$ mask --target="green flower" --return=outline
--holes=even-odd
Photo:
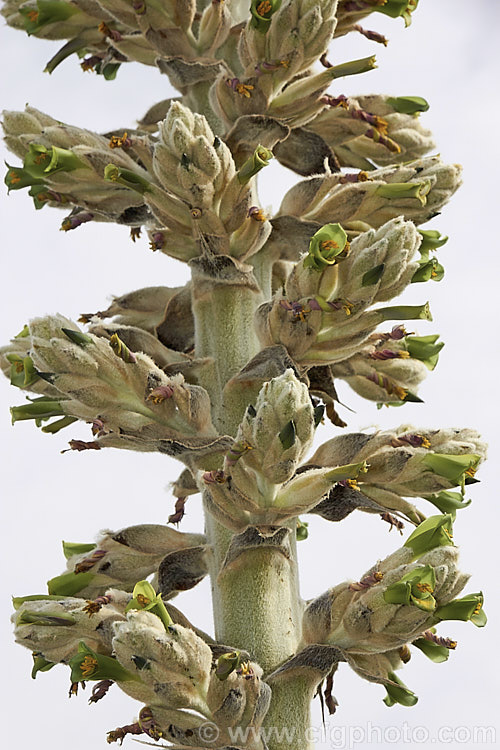
[[[49,671],[52,667],[56,666],[56,662],[51,662],[45,659],[42,654],[36,653],[31,654],[34,662],[31,674],[32,679],[35,679],[38,672],[44,672]]]
[[[396,112],[412,115],[416,114],[420,112],[426,112],[429,108],[429,103],[424,98],[416,96],[404,96],[400,97],[388,97],[386,101]]]
[[[480,455],[474,454],[453,455],[434,453],[429,453],[423,458],[423,462],[435,473],[450,481],[455,485],[461,485],[467,482],[467,479],[474,480],[474,476],[478,465],[481,459]]]
[[[423,255],[428,254],[431,250],[435,250],[443,246],[448,240],[448,236],[442,236],[438,230],[424,230],[418,229],[419,234],[422,236],[422,242],[419,248],[419,252]]]
[[[46,147],[40,144],[31,143],[27,154],[24,161],[24,170],[34,177],[39,179],[51,174],[58,172],[68,172],[83,168],[88,168],[86,164],[82,161],[70,150],[57,147]]]
[[[251,22],[251,26],[262,33],[266,33],[271,23],[273,14],[281,7],[281,0],[252,0],[250,10],[252,17]]]
[[[394,672],[389,672],[388,677],[392,682],[385,683],[385,687],[387,691],[387,695],[383,702],[389,707],[398,703],[401,705],[409,707],[415,705],[418,701],[418,697],[408,688],[404,684],[397,676]]]
[[[145,178],[131,170],[125,169],[109,163],[105,168],[104,173],[104,179],[110,182],[114,182],[141,194],[143,194],[150,189],[150,183]]]
[[[239,182],[244,185],[263,168],[269,165],[269,160],[273,158],[273,152],[259,144],[252,155],[245,161],[237,173]]]
[[[302,541],[307,539],[309,534],[308,527],[309,524],[307,522],[303,522],[301,519],[297,519],[296,536],[296,541]]]
[[[430,280],[435,281],[441,281],[444,277],[444,268],[435,257],[428,260],[419,262],[419,267],[411,279],[411,283],[417,283],[426,282]]]
[[[127,670],[114,658],[98,654],[91,649],[82,641],[78,644],[78,653],[68,661],[71,668],[71,682],[76,683],[89,680],[102,680],[125,681],[138,680],[139,678]]]
[[[383,595],[386,602],[394,604],[413,604],[420,609],[427,612],[431,612],[435,610],[436,606],[436,601],[433,595],[436,582],[434,567],[427,565],[416,569],[405,575],[400,581],[390,585],[385,591]]]
[[[415,557],[419,557],[429,551],[437,547],[453,545],[452,522],[453,520],[451,514],[445,514],[443,515],[431,516],[421,523],[419,525],[406,541],[403,545],[413,550]]]
[[[433,370],[438,362],[440,350],[444,347],[444,342],[438,342],[439,334],[435,334],[421,337],[415,336],[405,336],[405,343],[406,349],[412,358],[420,360],[429,370]]]
[[[75,555],[85,554],[97,548],[95,543],[71,543],[62,541],[63,553],[66,559],[69,559]]]
[[[240,666],[241,662],[241,655],[239,651],[235,651],[222,654],[218,659],[215,674],[219,680],[224,681],[228,678],[230,674]]]
[[[444,646],[423,637],[424,638],[419,638],[413,641],[412,645],[419,649],[428,658],[435,663],[442,663],[448,660],[449,657],[450,647]],[[456,642],[450,640],[451,647],[456,647]]]
[[[29,186],[38,185],[43,185],[43,179],[37,178],[35,177],[22,167],[14,167],[7,164],[8,170],[4,179],[4,182],[8,188],[8,191],[22,189]]]
[[[419,0],[387,0],[384,4],[373,8],[374,12],[379,12],[394,18],[402,17],[404,20],[406,28],[411,24],[411,14],[416,10]]]
[[[157,594],[152,585],[146,580],[142,580],[135,585],[132,596],[133,598],[128,604],[125,611],[138,610],[150,611],[161,619],[166,630],[174,623],[168,612],[162,600],[161,594]]]
[[[484,597],[481,591],[477,593],[470,594],[458,599],[456,599],[442,606],[437,608],[434,614],[437,620],[451,620],[470,621],[478,627],[484,627],[487,622],[487,618],[483,608]]]
[[[36,399],[30,400],[30,403],[20,406],[11,407],[12,425],[19,421],[34,419],[37,426],[41,425],[42,421],[46,420],[54,416],[63,416],[64,412],[62,409],[60,401],[54,400],[48,397],[41,397]]]
[[[438,493],[424,497],[424,498],[433,504],[443,513],[449,513],[455,521],[457,508],[458,509],[466,507],[471,504],[471,500],[465,501],[463,496],[460,492],[456,492],[447,490],[443,490]]]
[[[327,267],[335,264],[338,260],[347,256],[349,249],[349,244],[347,240],[347,234],[339,223],[332,223],[324,226],[313,235],[310,241],[308,253],[303,262],[304,267],[309,267],[321,272]]]
[[[70,18],[73,15],[82,12],[76,7],[61,0],[37,0],[37,9],[21,6],[18,13],[23,17],[25,29],[29,35],[34,34],[46,25],[63,22]]]
[[[39,376],[34,367],[33,362],[30,356],[22,357],[15,354],[7,354],[6,359],[11,363],[10,374],[10,380],[12,385],[22,388],[27,388],[38,380],[39,380]]]
[[[430,191],[432,186],[430,180],[425,180],[421,182],[393,183],[389,183],[380,185],[376,188],[375,193],[385,198],[398,200],[402,199],[415,198],[419,200],[422,206],[425,206],[427,202],[427,196]]]

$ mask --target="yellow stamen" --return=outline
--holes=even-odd
[[[81,69],[86,72],[89,71],[93,71],[95,67],[95,62],[92,62],[90,58],[89,60],[83,60],[80,64]]]
[[[48,159],[48,154],[46,153],[41,153],[37,155],[34,160],[35,164],[39,165],[40,164]]]
[[[387,135],[388,131],[388,124],[384,119],[377,116],[375,116],[375,121],[374,126],[378,131],[381,135]]]
[[[105,22],[101,22],[98,26],[98,31],[103,34],[105,35],[109,35],[109,31],[110,31],[109,27]]]
[[[479,614],[482,608],[482,603],[483,602],[479,601],[476,606],[473,612],[473,616]]]
[[[263,1],[259,3],[256,8],[257,12],[260,16],[264,16],[265,14],[270,12],[272,8],[270,0],[261,0]]]
[[[408,393],[404,388],[398,386],[394,386],[393,392],[400,400],[404,400],[406,397]]]
[[[253,85],[238,83],[235,90],[239,94],[244,97],[249,98],[251,97],[251,92],[254,88],[254,86]]]
[[[476,469],[472,466],[465,471],[465,475],[473,479],[476,473]]]
[[[342,306],[342,308],[347,316],[351,315],[352,309],[354,308],[354,304],[352,303],[348,300],[344,300]]]
[[[346,485],[351,489],[356,491],[360,491],[360,487],[359,487],[357,482],[356,479],[347,479],[346,481]]]
[[[430,448],[431,446],[431,445],[430,441],[426,438],[420,435],[417,435],[417,437],[418,437],[422,440],[421,447],[426,448]]]
[[[119,148],[124,148],[127,144],[127,139],[128,135],[126,131],[121,137],[114,135],[111,138],[108,145],[110,149]]]
[[[457,645],[457,641],[451,640],[450,640],[448,644],[448,648],[453,649],[455,649]]]
[[[89,615],[90,616],[99,612],[101,608],[101,604],[95,601],[90,600],[89,599],[84,607],[83,606],[83,611]]]
[[[374,574],[374,578],[378,581],[381,581],[383,578],[384,574],[380,571],[376,571]]]
[[[417,583],[416,586],[417,589],[422,592],[431,593],[433,592],[433,589],[429,583]]]
[[[253,675],[253,671],[250,665],[250,661],[249,663],[248,661],[243,663],[238,671],[239,674],[244,677],[250,677]]]
[[[146,400],[151,402],[156,405],[160,404],[165,400],[165,396],[159,395],[150,394],[147,398]]]
[[[252,220],[263,222],[267,220],[267,217],[264,212],[260,207],[257,211],[252,212],[250,218],[254,219]]]
[[[20,176],[14,172],[12,172],[12,171],[8,173],[8,180],[9,178],[11,184],[15,184],[19,182],[20,182]]]
[[[325,240],[319,243],[322,250],[327,251],[340,248],[337,242],[333,240]]]
[[[145,607],[151,604],[151,600],[149,598],[142,594],[138,594],[136,598],[138,603],[142,606],[140,607]]]
[[[14,363],[14,366],[16,373],[20,373],[23,372],[24,368],[23,362],[18,361]]]
[[[451,541],[453,539],[453,535],[447,528],[443,527],[443,529],[446,534]]]
[[[86,655],[80,667],[83,677],[87,678],[91,676],[95,672],[97,667],[98,667],[98,663],[96,659],[90,655]]]

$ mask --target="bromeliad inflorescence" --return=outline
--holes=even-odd
[[[283,750],[283,730],[292,731],[296,750],[310,750],[309,703],[318,693],[333,713],[333,673],[345,661],[362,678],[386,686],[386,705],[414,706],[418,698],[395,674],[417,649],[436,662],[445,661],[458,642],[441,631],[443,622],[486,623],[482,591],[461,595],[469,577],[459,571],[453,526],[485,457],[486,447],[474,429],[403,426],[346,433],[336,388],[339,380],[377,406],[419,405],[419,384],[436,367],[444,342],[423,328],[433,319],[424,293],[414,305],[395,300],[410,286],[444,279],[441,250],[448,238],[423,225],[438,214],[460,184],[460,168],[429,154],[435,143],[423,123],[430,104],[418,95],[350,95],[346,80],[375,68],[374,55],[330,64],[328,46],[339,36],[362,33],[365,43],[388,44],[381,32],[360,25],[384,15],[409,25],[418,0],[252,0],[249,7],[238,0],[71,0],[5,1],[3,13],[11,26],[63,44],[47,64],[48,72],[76,54],[82,68],[112,81],[124,63],[136,61],[165,73],[179,95],[157,102],[136,124],[102,134],[65,123],[32,107],[4,114],[5,139],[17,162],[7,167],[5,182],[9,192],[26,189],[36,208],[65,208],[61,229],[85,232],[94,221],[126,225],[138,247],[144,230],[153,251],[188,264],[192,279],[182,287],[150,286],[115,297],[106,309],[80,315],[81,327],[57,314],[15,323],[19,333],[0,351],[1,368],[14,387],[31,395],[11,410],[13,423],[31,420],[46,434],[68,433],[69,448],[90,461],[108,447],[171,456],[184,465],[172,488],[174,506],[155,521],[100,532],[95,542],[62,543],[67,570],[47,580],[47,593],[14,598],[15,638],[34,653],[33,677],[58,665],[69,670],[70,696],[86,681],[95,682],[89,703],[103,700],[113,684],[143,705],[134,720],[108,732],[108,743],[140,735],[176,748],[213,746],[222,750]],[[379,517],[402,534],[403,545],[354,580],[343,581],[305,604],[299,597],[296,544],[314,536],[310,514],[336,524],[357,510]],[[216,636],[198,630],[170,601],[211,576]],[[300,175],[275,212],[260,205],[257,181],[266,179],[272,161]],[[168,526],[204,512],[205,534],[187,533]],[[312,450],[328,416],[337,433]],[[78,420],[87,426],[89,441],[70,433]]]

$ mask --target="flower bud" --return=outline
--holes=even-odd
[[[257,330],[263,345],[283,344],[296,361],[310,366],[344,361],[359,350],[376,326],[386,319],[431,319],[428,306],[398,306],[368,310],[372,304],[390,299],[401,293],[411,280],[419,265],[414,259],[421,239],[412,222],[406,222],[399,218],[388,222],[377,230],[365,232],[355,239],[346,254],[345,232],[338,224],[328,225],[312,236],[310,253],[294,267],[286,283],[286,301],[278,293],[272,302],[261,306],[257,313]],[[329,253],[334,263],[319,260],[318,249],[323,241],[332,247]],[[416,362],[411,380],[416,383],[422,378],[420,363]],[[333,233],[338,239],[320,239]],[[349,368],[347,364],[344,374],[348,376]],[[320,272],[317,267],[321,263],[324,268]]]
[[[408,97],[394,98],[377,95],[344,98],[324,97],[326,106],[307,127],[322,138],[333,150],[341,166],[372,171],[374,163],[380,166],[410,161],[422,157],[435,147],[430,131],[423,128],[415,114],[415,107],[430,107],[421,97]],[[406,108],[409,112],[403,112],[407,98]]]
[[[461,184],[460,178],[461,168],[457,165],[445,165],[436,157],[427,157],[406,164],[389,166],[371,171],[365,180],[347,183],[343,177],[336,174],[297,183],[285,196],[280,208],[280,215],[292,214],[305,220],[323,223],[335,221],[340,222],[346,230],[354,221],[354,226],[360,222],[376,228],[393,218],[401,215],[417,224],[427,221],[439,211]]]
[[[247,411],[237,433],[235,445],[226,457],[225,469],[232,477],[237,486],[248,472],[257,473],[273,484],[280,484],[290,479],[294,474],[297,466],[310,448],[314,434],[314,418],[312,405],[307,387],[297,379],[292,370],[286,370],[284,374],[265,383],[259,393],[254,409]],[[236,447],[242,445],[241,454],[236,453]]]
[[[81,333],[72,322],[57,317],[33,320],[30,325],[31,338],[30,347],[34,366],[37,371],[50,374],[50,383],[60,392],[59,401],[44,398],[25,407],[14,407],[13,419],[46,419],[52,416],[66,415],[92,422],[98,417],[106,426],[107,431],[121,434],[125,429],[128,435],[150,444],[155,441],[157,446],[162,438],[201,435],[215,435],[211,420],[208,396],[202,387],[187,385],[180,374],[169,378],[144,354],[133,355],[135,360],[124,361],[115,354],[105,339]]]
[[[71,587],[71,593],[93,598],[102,594],[110,587],[118,587],[125,591],[132,591],[138,578],[143,578],[157,572],[162,561],[172,553],[198,546],[204,542],[204,535],[184,533],[165,526],[153,524],[143,524],[125,528],[115,532],[109,531],[101,532],[94,544],[86,545],[76,545],[63,543],[67,564],[67,572],[49,581],[49,588],[55,593],[62,593],[61,587]],[[100,424],[96,429],[103,429]]]
[[[326,643],[341,648],[350,654],[363,653],[382,653],[398,648],[420,636],[436,622],[440,608],[448,605],[454,591],[461,591],[467,580],[457,569],[457,548],[439,547],[439,540],[434,539],[427,548],[433,550],[427,554],[415,553],[412,563],[411,553],[401,549],[402,555],[393,554],[373,567],[357,584],[342,583],[309,604],[304,614],[304,638],[306,642]]]
[[[324,443],[310,459],[310,466],[334,466],[364,460],[368,465],[368,471],[357,479],[360,492],[388,509],[405,513],[412,507],[403,502],[402,497],[428,497],[439,507],[439,492],[462,485],[472,477],[478,464],[485,458],[486,449],[475,430],[440,430],[418,429],[410,425],[404,425],[394,431],[378,431],[371,435],[360,433],[339,436]],[[446,513],[468,505],[453,498],[446,498],[446,492],[441,510]],[[426,532],[427,527],[420,524],[415,532],[417,539]],[[445,533],[438,524],[438,538]],[[431,523],[431,539],[435,530]],[[410,518],[418,523],[421,518]],[[441,516],[436,516],[436,524]],[[419,548],[415,552],[424,551]]]
[[[116,606],[112,603],[103,606],[90,617],[86,607],[87,602],[83,599],[41,595],[14,599],[16,611],[12,618],[15,625],[15,635],[18,642],[43,656],[47,660],[54,663],[67,661],[77,653],[79,641],[84,640],[89,647],[102,654],[111,655],[112,623],[124,619],[123,609],[119,601]]]
[[[124,667],[139,676],[141,680],[153,690],[156,695],[155,703],[166,705],[170,708],[189,708],[206,713],[206,698],[212,662],[212,653],[206,643],[189,628],[177,624],[166,629],[161,620],[149,611],[129,611],[126,622],[117,623],[113,640],[113,648],[117,658]]]

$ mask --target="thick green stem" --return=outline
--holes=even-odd
[[[290,522],[289,557],[274,549],[247,549],[228,566],[224,562],[233,534],[206,513],[206,533],[212,549],[210,565],[216,638],[220,643],[247,650],[268,674],[296,652],[300,638],[301,602],[299,593],[294,521]],[[234,435],[246,404],[223,402],[222,393],[224,386],[259,350],[253,326],[253,315],[263,297],[249,288],[214,285],[209,292],[205,284],[198,289],[194,278],[193,299],[196,330],[196,356],[214,358],[212,375],[207,376],[204,385],[212,398],[214,422],[220,431]],[[265,721],[265,730],[272,733],[267,742],[269,750],[307,750],[306,731],[309,725],[310,689],[299,684],[274,687],[271,706]],[[258,268],[261,274],[268,275],[271,269]]]

